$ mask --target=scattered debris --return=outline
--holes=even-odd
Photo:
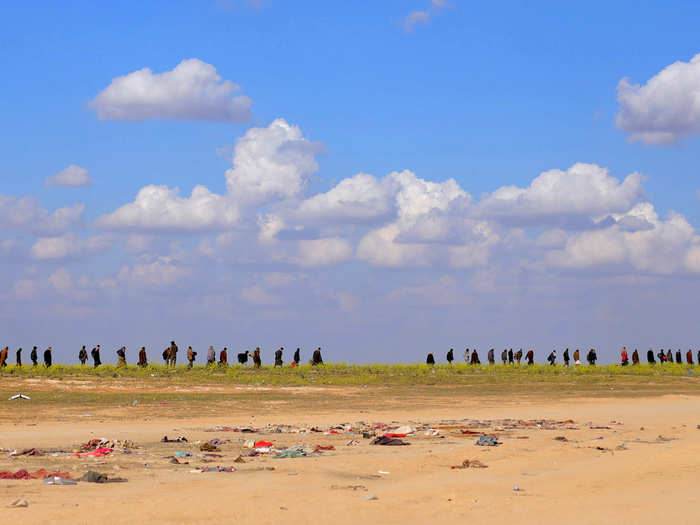
[[[21,399],[26,400],[30,400],[32,399],[28,396],[23,394],[17,394],[12,396],[7,400],[16,400]]]
[[[316,445],[314,451],[334,451],[335,449],[336,448],[332,445],[324,446],[320,445]]]
[[[207,442],[205,443],[203,443],[200,447],[200,451],[207,452],[213,452],[221,450],[217,446]]]
[[[104,474],[99,473],[95,471],[89,471],[78,480],[87,482],[96,483],[109,483],[124,482],[128,481],[128,479],[115,477],[116,478],[111,478]]]
[[[342,486],[336,485],[332,485],[331,484],[330,489],[335,490],[347,490],[358,491],[358,490],[367,492],[367,488],[363,485],[350,485]]]
[[[19,508],[28,507],[28,502],[24,499],[16,499],[11,504],[10,502],[9,507]]]
[[[345,443],[345,446],[355,446],[359,445],[359,441],[353,439]]]
[[[478,460],[473,460],[465,459],[461,465],[457,465],[451,466],[451,469],[457,469],[478,468],[487,468],[487,466]]]
[[[558,436],[554,438],[554,440],[562,442],[568,442],[569,440],[564,436]]]
[[[81,453],[77,452],[73,454],[73,457],[81,457],[79,458],[88,457],[105,457],[113,452],[113,448],[107,448],[101,447],[94,450],[95,451]]]
[[[382,437],[378,437],[371,442],[371,446],[372,445],[397,446],[410,445],[410,443],[405,442],[397,438],[393,438],[385,436],[380,436]]]
[[[161,442],[166,443],[175,443],[188,442],[187,438],[183,436],[178,437],[174,439],[170,439],[166,436],[164,436],[161,440]]]
[[[203,473],[214,472],[236,472],[237,470],[236,468],[232,466],[225,467],[219,466],[215,466],[217,467],[199,467],[199,468],[195,470]]]
[[[496,446],[500,444],[498,440],[495,436],[491,435],[483,435],[477,440],[476,445],[479,446]]]
[[[44,483],[48,485],[59,485],[63,486],[70,485],[76,485],[77,481],[66,478],[57,476],[53,476],[44,478]]]
[[[246,463],[246,462],[243,458],[243,457],[239,455],[233,462],[236,463],[240,464],[241,463]]]
[[[45,469],[41,469],[35,472],[31,473],[24,469],[22,469],[14,473],[8,472],[0,472],[0,479],[15,480],[41,479],[51,477],[70,478],[69,474],[64,472],[56,472],[48,473]]]
[[[364,501],[374,501],[380,499],[375,495],[377,494],[370,494],[364,497]]]

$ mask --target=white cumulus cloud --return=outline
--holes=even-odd
[[[93,182],[92,178],[89,175],[88,169],[72,164],[61,171],[46,178],[46,187],[83,187],[90,186]]]
[[[673,143],[683,138],[700,134],[700,54],[696,54],[689,62],[678,61],[666,67],[648,81],[645,85],[633,84],[625,77],[617,85],[617,95],[619,106],[616,122],[618,128],[630,134],[629,139],[634,142],[639,141],[646,144],[663,145]]]
[[[182,60],[173,70],[154,74],[150,68],[144,68],[116,78],[88,104],[95,111],[100,119],[109,120],[135,120],[158,119],[237,122],[247,121],[250,117],[251,100],[247,96],[238,94],[241,88],[235,83],[221,78],[214,66],[195,58]]]
[[[344,262],[350,259],[353,255],[353,247],[347,240],[335,237],[336,238],[327,238],[298,241],[298,254],[294,260],[299,265],[303,267],[314,267],[336,265]]]
[[[52,235],[64,232],[79,221],[85,208],[84,204],[78,204],[68,207],[59,208],[52,213],[41,207],[36,198],[29,196],[19,198],[11,195],[0,194],[0,227],[7,231],[20,231],[43,235]]]
[[[31,257],[38,260],[57,260],[90,255],[106,251],[110,245],[110,241],[107,237],[100,235],[90,237],[86,239],[82,239],[72,233],[68,233],[61,236],[53,237],[41,237],[36,240],[31,249]]]

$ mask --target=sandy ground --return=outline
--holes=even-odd
[[[689,395],[625,398],[554,399],[537,394],[520,396],[515,400],[482,399],[456,394],[416,403],[410,395],[387,396],[387,389],[380,392],[375,408],[359,402],[368,390],[344,389],[340,403],[326,404],[323,389],[304,392],[309,398],[298,406],[291,402],[276,410],[271,400],[264,410],[254,402],[225,405],[211,412],[166,410],[164,406],[106,407],[87,413],[79,407],[41,407],[21,417],[3,400],[0,418],[0,471],[44,469],[70,472],[75,478],[90,469],[129,479],[126,483],[102,485],[82,482],[75,486],[47,486],[40,480],[0,480],[3,521],[22,523],[286,523],[290,524],[425,523],[699,523],[700,397]],[[406,438],[410,445],[397,447],[374,446],[360,435],[313,433],[243,434],[235,432],[205,432],[215,426],[284,424],[302,427],[360,422],[443,424],[438,437],[419,432]],[[248,451],[243,442],[250,439],[266,439],[281,447],[302,444],[335,446],[335,450],[311,457],[283,459],[244,456],[245,464],[232,461]],[[130,454],[118,452],[107,458],[74,458],[70,452],[82,442],[99,437],[133,440],[141,448]],[[489,420],[490,427],[478,429],[497,434],[502,444],[496,447],[475,446],[477,437],[460,433],[476,420]],[[216,438],[231,441],[220,446],[222,457],[204,464],[197,442]],[[501,430],[504,418],[559,420],[555,428],[516,425],[512,430]],[[8,451],[33,447],[68,451],[53,455],[7,458]],[[235,465],[237,472],[193,473],[198,466]],[[169,457],[178,450],[193,453],[188,465],[171,464]],[[478,459],[489,468],[450,469],[466,459]],[[163,435],[188,437],[188,444],[159,443]],[[4,508],[17,497],[27,499],[27,508]],[[358,445],[346,445],[354,438]]]

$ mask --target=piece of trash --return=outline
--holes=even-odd
[[[240,455],[232,462],[237,463],[246,463],[244,459]]]
[[[136,406],[139,402],[138,400],[134,400],[132,403],[132,406]]]
[[[459,465],[451,466],[451,469],[456,469],[477,468],[487,468],[487,466],[478,460],[472,460],[466,459]]]
[[[174,439],[170,439],[166,436],[164,436],[161,440],[161,442],[166,443],[173,443],[188,442],[187,438],[183,436]]]
[[[478,446],[496,446],[500,444],[495,436],[489,435],[482,435],[475,444]]]
[[[75,485],[78,483],[74,480],[69,479],[61,477],[54,476],[52,477],[48,477],[44,479],[44,483],[48,485],[62,485],[60,486],[69,485]]]
[[[425,433],[426,436],[438,436],[440,433],[441,432],[437,429],[429,428],[431,429],[426,430]]]
[[[352,485],[342,486],[336,485],[332,485],[331,484],[330,489],[335,490],[347,490],[358,491],[358,490],[367,492],[367,490],[366,486],[362,485]]]
[[[568,442],[569,440],[564,436],[558,436],[554,438],[554,440],[564,442]]]
[[[400,439],[396,438],[392,438],[384,436],[380,436],[375,439],[371,442],[371,446],[372,445],[397,446],[410,445],[410,443],[405,442]]]
[[[232,466],[226,467],[216,466],[218,467],[200,467],[198,470],[201,472],[236,472],[236,468]]]
[[[21,399],[28,400],[32,399],[28,396],[23,394],[17,394],[10,397],[9,400],[14,400]]]
[[[359,445],[359,441],[355,440],[351,440],[346,443],[345,442],[345,446],[355,446]]]
[[[389,475],[390,473],[391,472],[379,470],[378,473],[384,475]]]
[[[513,489],[514,491],[519,492],[520,490],[520,489],[516,484]]]
[[[179,457],[192,457],[192,454],[188,452],[182,451],[178,451],[173,454],[173,455]]]
[[[106,475],[93,471],[89,471],[78,480],[87,482],[96,483],[110,483],[125,482],[129,480],[123,478],[110,478]]]
[[[17,499],[10,503],[9,507],[20,508],[24,507],[28,507],[28,502],[24,499]]]
[[[280,510],[288,510],[288,508],[284,506],[282,506],[281,505]]]
[[[254,442],[254,444],[252,448],[268,448],[273,447],[273,443],[268,441],[260,440],[261,441]]]
[[[314,451],[331,451],[335,450],[335,447],[332,445],[323,446],[321,445],[316,445]]]
[[[629,450],[624,443],[619,445],[618,445],[615,450],[620,451],[622,451]]]
[[[218,447],[207,442],[207,443],[202,444],[200,447],[200,451],[207,452],[212,452],[221,450]]]
[[[377,494],[369,494],[363,498],[365,502],[366,501],[372,501],[380,499],[375,495]]]

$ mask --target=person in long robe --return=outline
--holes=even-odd
[[[94,368],[96,368],[102,364],[101,362],[100,353],[100,345],[95,346],[91,351],[91,355],[93,360],[94,366]]]
[[[587,356],[587,360],[590,366],[595,366],[597,359],[597,355],[595,349],[591,348],[588,353]]]
[[[446,357],[447,362],[451,365],[454,359],[453,349],[451,347],[450,350],[447,352]]]
[[[574,362],[575,365],[579,365],[581,364],[580,357],[580,350],[577,348],[574,352],[573,356]]]
[[[570,363],[570,357],[569,350],[567,347],[563,353],[564,366],[568,367]]]
[[[681,351],[679,348],[676,352],[675,357],[676,358],[675,361],[676,363],[681,364],[682,362],[682,358]]]
[[[551,366],[554,366],[556,362],[556,350],[553,350],[549,355],[547,358],[547,360]]]
[[[432,353],[428,353],[426,359],[426,364],[429,365],[434,365],[435,363],[434,357]]]
[[[649,364],[655,364],[655,359],[653,349],[650,348],[647,352],[647,360]]]
[[[207,353],[207,365],[213,365],[216,361],[216,354],[215,350],[213,346],[210,346]]]
[[[632,355],[632,364],[634,365],[638,365],[640,362],[638,350],[635,348]]]
[[[311,364],[315,366],[318,365],[322,365],[323,363],[323,359],[321,353],[321,348],[319,347],[313,352],[312,357],[312,362]]]
[[[253,359],[254,367],[256,368],[260,368],[261,366],[261,351],[259,347],[256,347],[256,348],[253,353]]]
[[[495,364],[495,350],[496,349],[492,348],[488,351],[487,356],[488,361],[491,365]]]
[[[526,360],[528,365],[533,365],[534,363],[534,351],[533,349],[529,349],[526,355]]]
[[[6,367],[7,365],[7,360],[9,349],[9,347],[6,347],[1,350],[0,351],[0,367]]]
[[[480,364],[480,361],[477,350],[475,349],[474,349],[471,354],[471,359],[470,364],[474,365],[479,364]]]
[[[148,365],[146,348],[143,345],[139,352],[139,358],[138,365],[143,368],[147,367]]]
[[[83,345],[79,352],[79,355],[78,355],[81,365],[85,365],[88,357],[87,351],[85,345]]]
[[[686,358],[687,364],[691,365],[695,364],[693,362],[693,354],[692,350],[688,350],[686,354]]]
[[[298,366],[300,362],[300,348],[297,348],[293,356],[293,361],[295,364],[295,366]]]
[[[50,345],[44,352],[43,357],[44,359],[44,363],[47,368],[52,366],[52,348]]]
[[[514,355],[513,350],[514,349],[510,348],[507,355],[508,355],[508,362],[509,364],[513,364],[514,362]]]
[[[220,351],[219,361],[219,365],[223,366],[227,366],[227,349],[225,346],[224,349]]]
[[[523,351],[521,347],[515,354],[515,358],[516,360],[518,365],[520,365],[523,354]]]
[[[169,364],[172,366],[176,366],[177,358],[177,353],[179,349],[175,342],[171,341],[169,356]]]
[[[35,345],[30,353],[30,359],[32,362],[32,366],[38,366],[38,355],[37,348]]]
[[[672,363],[674,362],[673,353],[671,349],[669,349],[666,356],[667,362]]]
[[[16,366],[18,367],[22,367],[22,360],[21,356],[22,352],[22,348],[19,348],[16,352]]]
[[[504,365],[507,364],[508,354],[506,349],[504,349],[501,353],[501,358],[502,362]]]

